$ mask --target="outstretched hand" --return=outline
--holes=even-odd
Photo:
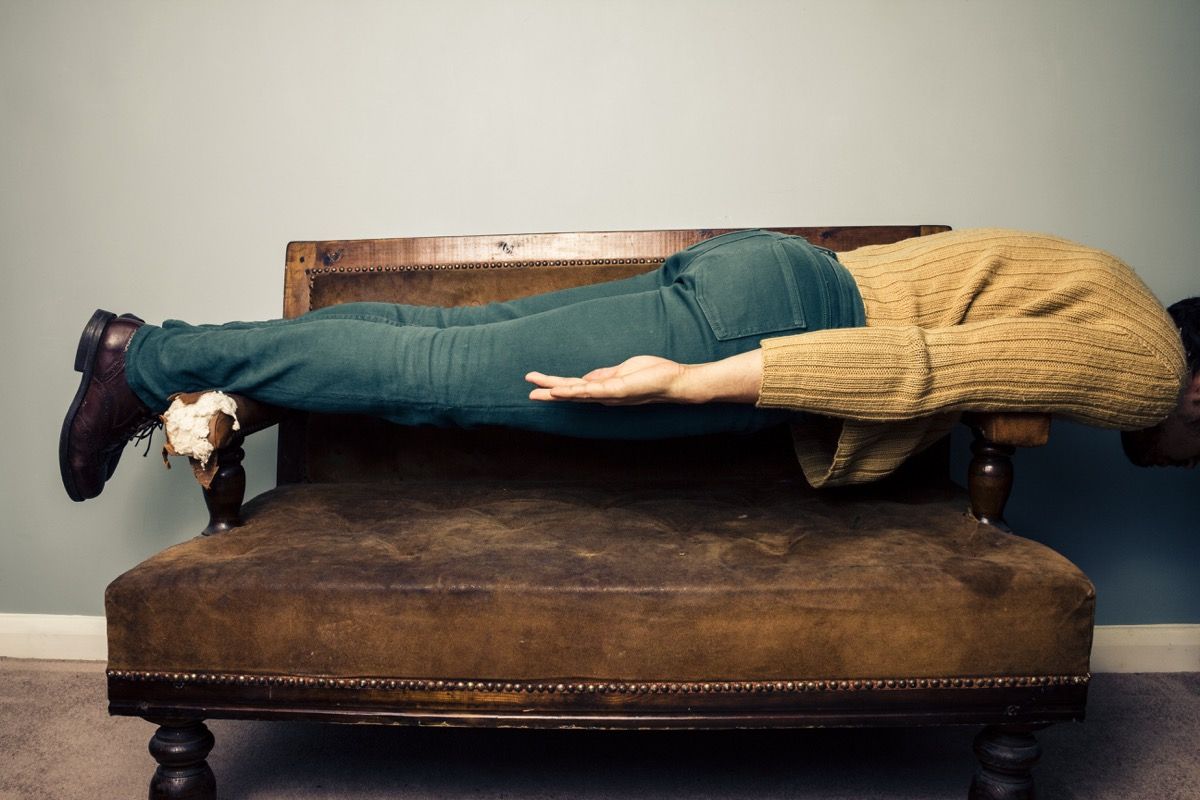
[[[529,396],[531,400],[596,402],[606,405],[632,405],[659,402],[688,402],[683,391],[683,377],[687,369],[685,365],[658,356],[641,355],[630,358],[618,365],[596,369],[578,378],[546,375],[537,371],[527,373],[524,379],[539,387],[532,390]]]

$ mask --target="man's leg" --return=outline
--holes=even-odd
[[[162,408],[169,393],[216,388],[286,407],[322,412],[356,412],[380,416],[402,424],[452,426],[501,425],[585,437],[612,438],[656,438],[724,431],[750,431],[785,420],[792,415],[741,404],[611,406],[533,401],[527,397],[533,386],[522,377],[531,370],[573,376],[641,354],[659,355],[689,364],[714,360],[757,346],[757,339],[718,342],[687,287],[680,282],[661,288],[582,301],[517,318],[474,325],[443,328],[381,322],[372,315],[337,306],[294,319],[224,326],[189,326],[177,322],[161,329],[147,325],[136,332],[125,356],[129,384],[150,408]]]
[[[403,423],[461,426],[503,425],[583,436],[645,438],[723,431],[748,431],[795,417],[742,404],[612,406],[529,400],[524,374],[531,371],[573,376],[641,354],[658,355],[688,364],[713,361],[756,348],[761,338],[862,322],[840,306],[832,275],[842,267],[791,236],[749,230],[715,238],[671,257],[661,270],[629,279],[522,299],[511,304],[490,304],[486,313],[506,317],[540,303],[551,307],[522,316],[449,328],[411,324],[423,313],[448,321],[437,307],[351,304],[336,306],[289,320],[193,327],[177,321],[137,331],[129,347],[127,369],[131,386],[149,407],[161,407],[169,393],[215,388],[302,410],[370,413]],[[622,294],[623,290],[657,283],[659,287]]]
[[[532,401],[523,375],[530,371],[573,376],[641,354],[658,355],[688,364],[714,361],[756,348],[762,338],[865,323],[861,301],[850,277],[834,256],[793,237],[766,231],[743,231],[712,238],[671,256],[661,269],[627,279],[484,306],[455,317],[441,308],[386,304],[345,304],[292,319],[196,326],[170,319],[160,328],[98,310],[81,335],[75,367],[84,374],[60,435],[60,463],[67,492],[77,501],[97,495],[113,471],[123,443],[149,425],[173,392],[219,389],[298,409],[368,413],[411,425],[504,425],[585,437],[656,438],[718,432],[746,432],[796,418],[796,414],[738,404],[610,406],[588,403]],[[418,319],[443,325],[417,325]]]

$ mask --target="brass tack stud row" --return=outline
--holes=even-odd
[[[303,271],[310,276],[334,273],[392,272],[432,270],[488,269],[500,269],[542,266],[575,266],[637,264],[657,264],[663,261],[665,257],[656,259],[648,258],[571,259],[498,262],[472,262],[440,264],[376,265],[372,266],[326,267],[308,267]]]
[[[347,678],[180,672],[108,670],[109,679],[139,682],[164,682],[178,685],[247,685],[415,691],[460,691],[518,693],[656,694],[771,693],[947,688],[1002,688],[1034,686],[1080,685],[1090,682],[1090,674],[1078,675],[823,680],[700,682],[513,682],[474,680]]]

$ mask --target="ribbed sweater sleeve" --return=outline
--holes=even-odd
[[[1080,323],[1041,317],[1000,317],[950,326],[930,328],[901,325],[833,329],[763,340],[763,378],[758,407],[787,408],[864,421],[902,420],[946,411],[1045,411],[1102,427],[1134,429],[1152,426],[1172,411],[1185,374],[1178,359],[1169,359],[1122,326],[1106,323]]]

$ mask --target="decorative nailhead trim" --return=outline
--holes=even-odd
[[[336,254],[327,254],[324,259],[327,265],[323,267],[307,267],[303,269],[311,292],[316,277],[331,274],[389,272],[407,272],[420,271],[502,269],[547,266],[581,266],[635,264],[649,265],[662,263],[667,257],[653,258],[608,258],[537,260],[501,262],[470,262],[443,264],[417,264],[377,265],[346,267],[332,266],[342,257],[339,250]]]
[[[668,694],[787,693],[954,688],[998,688],[1079,685],[1090,683],[1090,674],[1078,675],[972,677],[875,679],[702,682],[639,682],[605,681],[569,683],[552,682],[473,680],[353,678],[179,672],[107,670],[110,679],[134,682],[152,682],[171,683],[177,686],[202,685],[274,686],[412,691],[580,694]]]
[[[411,264],[340,267],[330,265],[323,267],[307,267],[304,271],[310,278],[318,275],[334,273],[387,272],[406,272],[410,271],[517,268],[541,266],[574,266],[636,264],[657,264],[664,260],[665,256],[661,258],[606,258],[539,260],[496,262],[471,262],[440,264]]]

